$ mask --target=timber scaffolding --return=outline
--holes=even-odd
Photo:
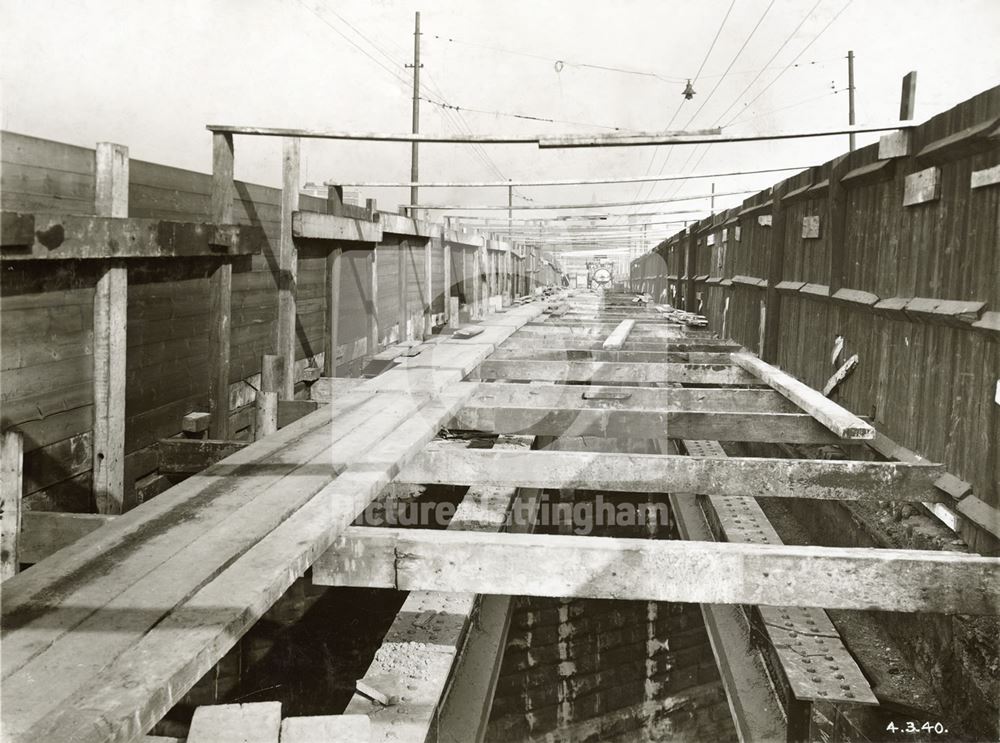
[[[10,741],[140,740],[310,566],[315,584],[391,588],[412,592],[385,644],[404,643],[412,663],[379,665],[392,653],[380,651],[344,716],[281,719],[276,702],[198,708],[187,741],[215,740],[219,730],[252,729],[260,741],[314,740],[317,734],[424,741],[431,730],[467,741],[482,736],[482,709],[489,709],[512,596],[586,597],[701,603],[740,738],[808,740],[814,725],[845,716],[844,708],[878,704],[870,686],[822,608],[984,614],[1000,612],[1000,559],[955,552],[784,546],[755,498],[847,499],[940,502],[950,497],[935,485],[944,469],[921,459],[886,459],[887,444],[868,423],[728,341],[677,322],[667,308],[637,308],[628,296],[562,293],[559,302],[523,301],[457,332],[396,346],[382,357],[397,363],[369,379],[323,377],[311,387],[315,410],[219,461],[141,506],[109,522],[4,584],[4,729]],[[508,513],[537,510],[540,489],[664,493],[684,540],[530,534],[532,516],[505,530]],[[447,531],[351,525],[390,482],[472,486]],[[842,460],[727,457],[719,440],[873,447],[877,456]],[[578,451],[582,437],[650,440],[654,453]],[[501,436],[493,449],[470,449],[441,430],[475,430]],[[769,640],[748,651],[739,628],[759,626]]]
[[[3,426],[4,564],[38,563],[3,582],[3,728],[10,740],[140,741],[303,574],[319,585],[393,588],[413,592],[344,715],[282,719],[276,703],[201,706],[186,737],[192,743],[250,730],[261,740],[459,738],[482,738],[513,595],[700,604],[739,738],[807,740],[819,725],[842,730],[879,699],[823,609],[877,610],[911,614],[992,615],[1000,614],[1000,559],[954,551],[783,546],[756,499],[924,504],[962,528],[996,519],[967,516],[968,488],[956,496],[955,478],[816,391],[680,312],[613,294],[563,293],[539,298],[540,256],[401,216],[344,204],[336,187],[325,201],[298,194],[298,130],[287,131],[281,192],[234,182],[232,130],[214,133],[214,176],[197,178],[196,194],[178,186],[179,174],[136,162],[140,183],[129,177],[127,151],[110,144],[95,153],[66,152],[53,170],[70,176],[71,194],[37,194],[52,184],[25,165],[18,211],[3,214],[4,278],[18,289],[5,308],[34,314],[51,283],[62,292],[41,305],[47,326],[26,322],[25,334],[51,332],[61,316],[50,305],[88,306],[75,292],[86,286],[93,295],[93,342],[83,354],[25,344],[11,365],[23,396]],[[199,280],[209,321],[204,358],[148,391],[159,406],[135,416],[126,404],[126,320],[135,294],[141,321],[156,315],[156,282]],[[530,517],[507,526],[508,514],[538,509],[547,490],[571,499],[587,489],[641,495],[651,506],[668,500],[681,540],[532,534]],[[447,531],[364,526],[357,519],[392,483],[472,487]],[[245,263],[265,264],[276,279],[275,342],[249,345],[257,367],[231,358],[234,285],[256,279]],[[98,515],[18,511],[23,450],[24,474],[46,499],[54,474],[28,455],[63,447],[74,479],[90,478]],[[729,456],[721,442],[840,447],[847,459]],[[395,255],[396,296],[388,314],[378,288],[380,240],[404,235]],[[944,147],[949,152],[995,153],[996,117]],[[310,353],[302,272],[318,276],[320,353]],[[355,275],[362,321],[350,324],[354,348],[343,349],[345,266]],[[54,358],[73,383],[51,401],[36,369]],[[128,482],[152,447],[159,479],[141,499]],[[179,401],[164,392],[171,382],[200,376],[208,388]],[[499,436],[493,449],[465,448],[446,430]],[[451,295],[454,252],[439,265],[432,247],[461,252],[461,297]],[[252,406],[232,387],[258,371]],[[972,188],[996,185],[996,167],[976,170]],[[9,134],[17,157],[39,142]],[[165,344],[150,367],[168,364],[177,346]],[[693,310],[698,277],[690,271],[684,281]],[[80,360],[92,366],[92,380],[73,378]],[[164,490],[163,473],[192,477]],[[744,218],[756,217],[765,197],[753,197]],[[413,654],[419,671],[399,662],[400,652]],[[732,642],[749,631],[760,643]],[[255,212],[263,193],[269,216]],[[202,218],[178,220],[185,208]],[[65,203],[87,209],[66,215]]]

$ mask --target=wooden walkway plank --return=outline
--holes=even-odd
[[[391,566],[377,572],[395,578],[387,587],[402,590],[467,591],[493,594],[726,604],[739,604],[941,613],[1000,614],[1000,559],[937,551],[817,547],[547,535],[468,533],[435,530],[351,527],[349,538],[365,540],[367,555]],[[314,582],[323,583],[323,575],[314,576]],[[358,585],[372,585],[363,579]]]
[[[371,723],[367,715],[353,714],[293,717],[285,718],[281,723],[280,743],[366,743],[372,739]]]
[[[794,402],[837,435],[846,439],[869,440],[875,437],[875,431],[870,425],[832,401],[826,398],[822,394],[777,368],[747,353],[735,353],[731,356],[733,363],[755,376]]]
[[[423,484],[456,484],[606,490],[614,492],[682,492],[736,496],[752,492],[759,497],[782,497],[854,500],[936,501],[948,497],[935,488],[934,481],[944,472],[941,465],[915,465],[891,462],[694,457],[593,452],[535,452],[521,453],[470,449],[458,452],[423,451],[400,475],[400,481]]]
[[[153,628],[51,711],[12,731],[12,742],[72,739],[80,743],[131,740],[159,721],[181,695],[195,683],[319,556],[391,479],[400,465],[416,454],[465,400],[469,389],[441,393],[397,426],[394,434],[367,448],[366,454],[355,459],[349,470],[328,484],[296,512],[252,546],[240,559],[170,612]]]
[[[197,516],[144,541],[143,548],[130,559],[145,570],[127,583],[127,573],[120,569],[74,585],[72,594],[35,621],[23,613],[5,614],[4,665],[5,694],[4,698],[5,720],[14,730],[23,716],[35,715],[62,699],[133,644],[195,589],[211,580],[298,509],[377,441],[393,433],[402,422],[418,413],[420,404],[400,395],[382,395],[332,423],[330,430],[320,429],[310,439],[319,441],[311,456],[296,458],[293,466],[269,488],[250,477],[228,478],[238,483],[235,501],[225,519],[209,527],[199,526]],[[105,558],[115,560],[119,553],[113,552]]]

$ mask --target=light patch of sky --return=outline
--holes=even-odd
[[[759,80],[742,96],[738,95],[814,5],[815,0],[778,0],[710,100],[708,95],[770,0],[738,0],[695,87],[695,99],[682,103],[683,80],[694,76],[731,1],[628,0],[601,4],[576,0],[212,0],[159,0],[6,0],[0,5],[2,128],[89,147],[99,140],[128,144],[132,157],[207,172],[211,161],[211,139],[204,124],[219,123],[374,131],[409,131],[413,12],[421,11],[424,96],[465,108],[524,114],[581,123],[546,123],[462,110],[463,125],[478,133],[607,132],[590,124],[635,129],[663,129],[679,104],[676,128],[705,103],[691,127],[733,122],[732,132],[826,128],[847,122],[846,51],[855,50],[858,122],[893,120],[898,114],[900,78],[910,70],[918,70],[916,118],[920,121],[1000,82],[1000,2],[986,0],[824,0]],[[525,179],[642,175],[650,164],[650,148],[542,151],[532,146],[489,146],[486,153],[505,177]],[[306,141],[302,179],[407,180],[409,175],[409,144]],[[700,161],[699,172],[821,163],[847,149],[847,137],[711,147]],[[486,180],[496,175],[467,145],[424,145],[421,149],[421,178],[440,180]],[[280,183],[280,143],[276,140],[237,138],[237,177],[274,186]],[[637,185],[518,188],[516,203],[625,201],[635,197]],[[506,189],[424,189],[421,198],[439,203],[506,203]],[[457,115],[422,100],[421,131],[450,133]],[[717,180],[718,191],[766,187],[778,179],[773,173]],[[363,194],[389,209],[408,200],[405,189],[370,189]],[[651,197],[708,191],[705,181],[652,186]],[[746,107],[846,4],[847,8],[801,57],[802,65],[789,70]],[[678,147],[665,171],[690,170],[703,152]],[[651,71],[662,78],[599,70],[578,63]],[[738,203],[742,197],[722,197],[718,209]],[[542,218],[552,214],[533,210],[518,215]],[[858,135],[859,147],[878,135]],[[660,168],[665,152],[654,160],[654,172]]]

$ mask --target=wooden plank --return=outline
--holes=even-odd
[[[280,739],[281,743],[364,743],[372,739],[371,721],[367,715],[355,714],[342,714],[336,715],[293,717],[286,718],[281,721],[281,730]]]
[[[98,278],[94,296],[93,387],[94,405],[92,487],[98,511],[102,513],[121,513],[124,505],[125,395],[126,385],[126,337],[128,278],[126,266],[118,261],[106,264]],[[95,207],[100,217],[123,218],[128,217],[128,150],[124,146],[99,142],[96,153],[96,178]]]
[[[351,539],[364,540],[368,559],[388,565],[377,573],[391,579],[386,585],[373,586],[365,579],[359,585],[407,590],[466,591],[493,594],[723,604],[741,604],[914,612],[1000,614],[1000,559],[929,550],[861,549],[618,538],[600,539],[585,536],[473,533],[435,530],[352,527],[345,532]],[[314,582],[322,583],[324,575],[314,573]]]
[[[246,442],[222,440],[177,438],[160,439],[158,446],[159,472],[171,474],[196,474],[247,446]]]
[[[904,182],[903,206],[912,206],[938,200],[941,196],[941,167],[933,166],[923,170],[907,175]]]
[[[297,313],[296,306],[298,262],[293,230],[293,215],[299,207],[300,139],[287,137],[283,142],[281,209],[281,225],[278,267],[279,274],[278,287],[277,354],[282,357],[283,377],[279,398],[288,400],[294,398],[294,364],[296,356],[296,335]]]
[[[781,197],[787,192],[787,181],[772,188],[772,226],[768,240],[768,270],[765,294],[765,303],[762,307],[763,325],[761,329],[763,340],[760,346],[760,357],[770,362],[777,362],[779,349],[782,294],[777,290],[777,286],[783,279],[787,217],[786,209],[782,205]]]
[[[553,349],[515,345],[506,344],[494,352],[491,358],[495,360],[503,360],[520,359],[542,361],[590,361],[613,362],[644,363],[650,362],[665,363],[729,364],[729,352],[639,351],[621,350]]]
[[[210,299],[209,322],[209,408],[211,419],[209,435],[218,438],[228,438],[230,409],[229,382],[231,355],[232,287],[232,262],[223,259],[212,271],[209,288]],[[234,156],[232,134],[213,134],[213,168],[211,198],[211,218],[216,225],[232,224],[234,220],[233,200],[235,195],[234,170]]]
[[[871,426],[840,406],[824,397],[821,393],[811,388],[777,368],[749,354],[743,353],[734,353],[731,357],[734,364],[756,376],[811,415],[838,436],[847,439],[869,440],[875,437],[875,431]]]
[[[538,334],[529,330],[527,334],[520,332],[505,342],[502,349],[518,349],[528,351],[537,350],[560,350],[564,351],[583,350],[603,350],[603,340],[598,338],[570,337],[564,334],[553,335]],[[731,341],[708,339],[670,340],[666,342],[650,340],[637,340],[631,336],[626,342],[624,350],[629,351],[664,352],[698,352],[729,353],[741,350],[742,346]],[[524,326],[523,331],[535,326]]]
[[[22,526],[20,543],[21,561],[25,563],[36,563],[71,544],[117,517],[111,515],[66,513],[39,511],[25,511],[22,515]]]
[[[278,743],[281,727],[281,702],[259,702],[259,703],[211,705],[198,707],[194,712],[187,738],[187,743]]]
[[[625,343],[636,322],[634,319],[625,319],[618,326],[608,337],[604,342],[602,347],[606,350],[620,350]]]
[[[540,386],[498,382],[480,385],[466,407],[511,407],[625,409],[631,407],[669,412],[676,411],[769,413],[800,413],[800,408],[779,393],[769,388],[653,388],[592,385],[588,386],[549,384]],[[334,381],[338,386],[347,384],[351,381],[338,379]]]
[[[603,384],[624,382],[646,384],[669,382],[722,385],[753,384],[758,382],[753,375],[728,365],[590,362],[582,361],[497,361],[489,359],[480,366],[479,377],[485,379],[578,381],[590,381]]]
[[[450,429],[479,431],[496,434],[657,438],[712,438],[716,440],[825,444],[837,443],[842,441],[806,413],[756,413],[725,411],[680,410],[670,411],[629,407],[624,409],[604,409],[582,405],[559,407],[524,406],[518,407],[470,405],[464,408],[449,425]]]
[[[277,408],[277,425],[279,429],[284,427],[309,414],[313,413],[318,407],[319,403],[313,400],[288,400],[286,401],[278,401]]]
[[[515,485],[526,487],[601,490],[616,492],[687,492],[711,495],[744,495],[749,491],[760,497],[786,497],[855,500],[941,501],[947,497],[934,487],[934,482],[943,472],[943,466],[885,462],[771,459],[751,457],[726,459],[633,454],[542,452],[519,453],[473,450],[445,454],[431,450],[421,453],[399,476],[399,481],[421,484],[489,484],[494,486]]]
[[[132,739],[161,719],[179,696],[192,686],[319,556],[389,481],[393,472],[429,440],[462,402],[470,390],[445,391],[422,407],[419,415],[406,414],[390,436],[375,443],[361,441],[362,452],[353,457],[350,469],[322,488],[301,508],[254,543],[240,559],[230,563],[222,574],[196,591],[157,624],[156,632],[147,632],[113,660],[103,655],[102,670],[82,677],[75,693],[62,701],[55,699],[52,711],[40,709],[28,728],[23,721],[10,729],[13,740],[23,741],[73,739],[79,743]]]
[[[970,177],[970,189],[975,189],[984,188],[993,185],[1000,184],[1000,164],[992,167],[973,171]]]
[[[328,377],[336,376],[336,361],[339,345],[340,304],[342,263],[342,250],[339,246],[330,249],[326,262],[326,303],[324,345],[324,363],[323,374]]]
[[[343,216],[310,211],[295,211],[292,216],[292,232],[295,237],[311,239],[374,243],[381,241],[383,229],[380,223]]]
[[[0,433],[0,582],[7,579],[19,572],[19,564],[23,559],[19,543],[22,524],[23,462],[23,440],[20,431],[8,430]]]
[[[34,218],[34,241],[28,245],[5,245],[1,256],[4,261],[29,260],[112,259],[231,256],[260,253],[263,235],[260,228],[244,225],[217,225],[201,222],[175,221],[151,218],[130,217],[126,214],[120,217],[36,214]]]

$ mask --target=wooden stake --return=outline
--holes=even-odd
[[[92,485],[98,511],[102,513],[121,513],[123,509],[124,488],[125,404],[126,368],[127,269],[122,261],[109,261],[96,283],[94,303],[93,378],[94,405]],[[96,178],[95,205],[98,216],[128,218],[129,155],[127,147],[110,143],[98,143],[96,150]]]
[[[5,580],[18,572],[20,555],[19,546],[19,538],[21,529],[23,464],[23,438],[19,431],[9,430],[0,434],[0,581]]]
[[[407,255],[409,248],[409,240],[401,240],[398,246],[398,275],[397,288],[399,309],[398,314],[398,334],[397,341],[400,342],[410,339],[407,332],[408,318],[407,263]]]
[[[428,238],[425,244],[424,251],[424,267],[425,281],[424,304],[424,317],[423,338],[428,338],[432,335],[433,319],[432,321],[433,299],[432,239]]]
[[[369,306],[368,304],[367,311],[369,342],[368,351],[371,356],[379,352],[379,336],[378,291],[378,260],[377,246],[372,247],[370,259],[370,269],[371,273]],[[369,214],[373,219],[377,218],[376,210],[376,200],[367,198],[366,204]]]
[[[284,369],[280,399],[292,399],[294,395],[294,366],[296,354],[296,320],[297,252],[292,233],[292,216],[299,208],[300,139],[292,137],[283,140],[283,181],[281,203],[281,227],[279,251],[279,286],[277,330],[277,350],[283,361]]]
[[[324,357],[324,376],[336,376],[340,306],[342,247],[330,247],[326,262],[326,284],[327,288],[326,303]],[[343,212],[343,202],[342,187],[330,186],[328,190],[328,213],[340,216]]]
[[[451,300],[451,284],[452,280],[451,269],[451,245],[446,237],[443,241],[443,266],[444,284],[443,288],[444,306],[444,319],[446,326],[450,326],[452,321]]]

